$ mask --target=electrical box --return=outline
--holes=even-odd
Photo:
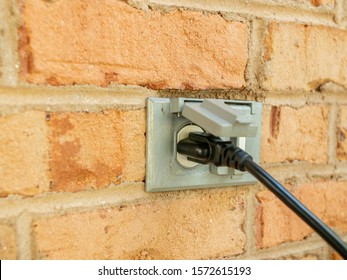
[[[211,99],[162,98],[148,98],[147,104],[146,181],[146,192],[165,191],[199,188],[222,187],[255,183],[256,181],[250,174],[226,167],[218,167],[211,165],[203,165],[192,162],[183,156],[177,153],[176,148],[178,141],[188,137],[190,132],[207,132],[226,140],[230,140],[250,154],[255,162],[259,162],[261,121],[261,103],[249,101]]]

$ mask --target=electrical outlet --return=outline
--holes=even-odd
[[[194,124],[189,123],[189,124],[186,125],[179,129],[176,138],[176,143],[186,138],[188,138],[190,132],[204,132],[204,130],[200,127]],[[192,168],[197,166],[199,164],[192,161],[187,160],[187,156],[182,155],[176,152],[176,157],[179,164],[184,168]]]
[[[226,140],[230,139],[253,157],[254,161],[259,162],[260,131],[261,127],[261,103],[249,101],[219,100],[211,100],[176,98],[149,98],[147,102],[146,182],[146,190],[150,192],[180,190],[184,189],[218,187],[248,184],[257,182],[252,175],[229,168],[198,164],[187,160],[187,158],[177,153],[176,146],[179,140],[186,138],[190,132],[201,131],[209,132]]]

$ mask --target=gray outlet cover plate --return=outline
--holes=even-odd
[[[233,186],[238,185],[251,184],[256,182],[255,178],[249,173],[232,170],[226,175],[217,175],[210,172],[210,166],[200,164],[192,168],[185,168],[180,165],[176,158],[176,150],[177,134],[180,129],[186,125],[193,123],[180,114],[182,107],[185,102],[202,102],[202,99],[191,99],[181,98],[177,99],[161,98],[149,98],[147,101],[147,121],[146,144],[146,191],[150,192],[205,188]],[[245,149],[253,158],[255,162],[259,161],[261,121],[261,103],[249,101],[244,101],[224,100],[226,104],[250,106],[253,117],[252,125],[258,126],[256,137],[246,137]],[[237,138],[230,138],[237,142]]]

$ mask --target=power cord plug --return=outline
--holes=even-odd
[[[269,174],[257,164],[255,163],[250,155],[230,141],[224,141],[220,138],[208,133],[199,133],[195,132],[189,134],[189,137],[180,141],[177,145],[177,152],[183,155],[187,156],[188,160],[203,164],[213,164],[217,166],[225,166],[242,171],[247,171],[255,177],[271,191],[285,204],[314,230],[331,246],[345,259],[347,259],[347,246],[338,235],[311,212],[298,200]]]
[[[230,141],[224,141],[220,138],[208,133],[190,133],[188,138],[182,140],[178,143],[177,148],[177,152],[183,154],[187,155],[189,160],[203,164],[211,163],[217,166],[225,166],[242,171],[246,171],[244,164],[246,160],[252,160],[252,157],[246,152],[235,145]]]

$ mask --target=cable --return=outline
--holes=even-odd
[[[257,164],[256,164],[248,153],[236,146],[230,141],[224,141],[217,137],[207,133],[190,133],[188,138],[180,141],[177,145],[177,152],[187,156],[189,160],[203,164],[211,163],[217,166],[226,166],[243,171],[247,171],[257,179],[273,193],[287,206],[322,237],[326,242],[340,254],[343,258],[347,260],[347,246],[338,235],[309,210],[288,191],[269,174]]]
[[[244,163],[245,169],[255,177],[263,184],[272,192],[287,206],[295,213],[313,229],[332,247],[345,259],[347,259],[347,245],[338,237],[336,233],[332,230],[316,216],[311,212],[299,201],[270,175],[252,160],[247,159]]]

